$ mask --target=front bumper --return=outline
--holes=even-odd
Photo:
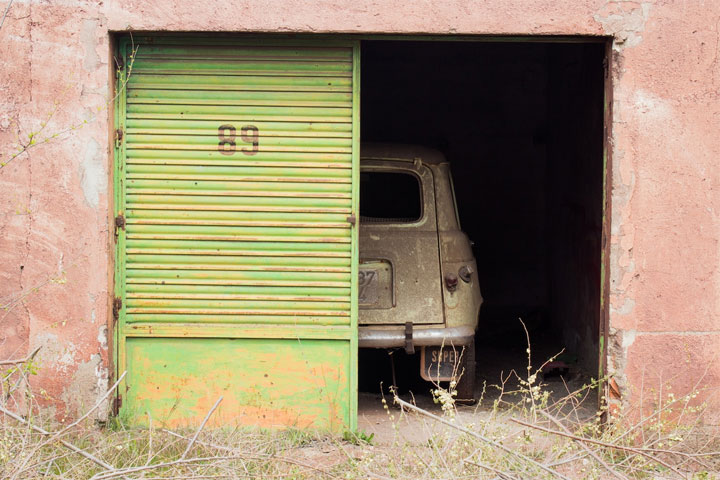
[[[419,327],[412,330],[412,345],[421,347],[446,345],[461,346],[470,344],[474,340],[475,332],[473,327],[466,326],[447,328],[427,328]],[[404,325],[390,328],[381,328],[370,326],[360,326],[358,332],[359,348],[395,348],[406,347],[406,338]]]

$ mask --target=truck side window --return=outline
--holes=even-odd
[[[460,229],[461,227],[459,212],[457,205],[457,201],[454,187],[454,183],[452,174],[449,170],[449,178],[451,191],[452,195],[453,203],[454,210],[457,224],[457,228]]]
[[[369,171],[360,173],[360,210],[361,222],[372,223],[410,223],[418,221],[422,216],[422,199],[420,181],[414,174],[402,172],[390,172]]]

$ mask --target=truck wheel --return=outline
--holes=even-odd
[[[476,401],[475,393],[476,373],[475,350],[474,341],[467,345],[464,349],[460,366],[458,372],[463,372],[456,388],[457,391],[456,402],[462,404],[474,404]]]

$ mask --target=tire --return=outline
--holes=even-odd
[[[475,395],[476,373],[475,346],[474,341],[466,346],[463,352],[462,359],[459,371],[463,373],[456,388],[457,391],[456,402],[462,404],[474,404],[477,400]]]

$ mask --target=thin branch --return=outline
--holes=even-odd
[[[586,452],[581,454],[575,455],[569,457],[565,457],[552,462],[547,465],[551,467],[556,467],[562,465],[584,459],[588,456]]]
[[[11,6],[14,0],[10,0],[5,10],[3,16],[1,21],[0,19],[0,29],[1,29],[3,25],[8,13]]]
[[[498,475],[501,480],[518,480],[517,477],[512,476],[509,474],[493,467],[484,463],[464,459],[462,462],[485,469]]]
[[[394,401],[402,407],[433,419],[445,425],[460,431],[474,437],[499,449],[555,476],[564,480],[570,480],[569,478],[543,464],[536,461],[512,449],[468,429],[452,423],[447,420],[409,403],[404,401],[395,394]]]
[[[58,442],[67,448],[93,462],[111,472],[116,472],[115,468],[100,459],[89,453],[62,439],[58,439]],[[0,412],[6,415],[20,423],[43,435],[49,436],[54,434],[32,424],[26,420],[1,406],[0,407]]]
[[[97,120],[98,115],[94,114],[89,118],[71,125],[71,126],[59,131],[41,137],[40,135],[45,129],[54,115],[57,111],[60,104],[56,101],[54,109],[50,113],[42,124],[40,129],[27,135],[28,137],[26,141],[19,139],[20,132],[18,132],[17,146],[21,147],[4,162],[0,162],[0,170],[15,159],[26,153],[32,148],[47,143]],[[115,100],[119,95],[125,91],[130,78],[135,57],[139,48],[135,47],[133,42],[131,57],[127,69],[127,75],[120,82],[120,86],[117,90],[117,93],[107,100],[104,107],[99,107],[98,112],[108,108]]]
[[[36,451],[46,445],[60,439],[61,436],[68,431],[78,425],[102,404],[106,399],[116,388],[125,376],[127,372],[123,372],[115,384],[107,390],[105,394],[97,401],[95,405],[79,418],[62,429],[51,434],[51,436],[44,441],[35,446],[34,451]],[[21,467],[20,473],[27,462],[34,456],[33,455],[27,455],[25,461]]]
[[[221,445],[217,445],[209,442],[199,440],[195,443],[213,448],[217,450],[233,453],[237,451],[237,448],[229,447]],[[162,428],[161,431],[175,437],[186,440],[191,440],[187,437],[182,435],[175,432],[171,430]]]
[[[17,306],[23,303],[26,298],[33,294],[38,292],[40,288],[44,287],[52,283],[60,284],[65,282],[66,271],[75,266],[77,262],[71,262],[66,268],[62,270],[58,276],[49,276],[43,281],[23,291],[16,292],[0,299],[0,301],[7,303],[0,304],[0,310],[4,310],[5,312],[0,321],[4,320],[13,310]],[[0,168],[2,168],[2,163],[0,163]]]
[[[615,477],[621,480],[627,480],[629,479],[611,467],[582,441],[573,438],[571,439],[575,442],[601,465],[611,474]],[[571,432],[556,418],[550,414],[542,410],[538,411],[552,422],[566,434],[571,435]]]
[[[223,399],[223,396],[220,396],[216,401],[212,408],[208,412],[192,438],[188,444],[186,449],[181,456],[180,459],[184,459],[192,448],[202,430],[213,413],[217,408]]]
[[[18,374],[18,378],[12,386],[8,386],[7,392],[3,392],[5,402],[7,402],[12,396],[15,391],[16,391],[23,381],[29,383],[26,373],[28,372],[25,369],[21,368],[14,371]],[[17,365],[23,364],[33,360],[41,348],[41,345],[32,352],[27,356],[19,361],[10,361],[16,363],[10,363]],[[7,380],[9,384],[10,375],[6,375],[3,381]],[[5,387],[3,384],[3,391]],[[17,406],[17,402],[15,401],[15,402]]]
[[[321,468],[286,457],[274,455],[250,455],[245,454],[236,457],[231,455],[222,458],[242,460],[268,460],[272,459],[310,469],[335,478],[336,476]],[[197,441],[197,443],[214,449],[231,453],[236,453],[240,449],[225,446],[203,441]],[[188,437],[182,435],[167,429],[162,429],[160,430],[170,435],[181,439],[188,440]]]
[[[103,480],[139,472],[178,465],[199,463],[223,460],[241,460],[245,459],[266,460],[277,460],[321,472],[326,475],[336,478],[338,477],[326,471],[305,463],[283,457],[273,456],[249,455],[223,455],[217,456],[201,457],[185,459],[179,459],[163,463],[134,467],[96,474],[91,480]]]
[[[571,439],[602,446],[611,449],[626,451],[640,455],[667,468],[675,473],[681,478],[686,478],[688,477],[671,465],[648,453],[643,449],[623,446],[586,438],[550,429],[526,422],[513,418],[508,419],[513,422],[524,426]]]
[[[152,415],[148,409],[147,413],[148,419],[149,426],[148,424],[149,441],[147,459],[145,465],[149,465],[154,457],[153,452],[153,443],[154,431]]]
[[[692,398],[690,394],[687,394],[683,396],[665,404],[662,408],[656,410],[651,414],[644,418],[624,432],[618,439],[621,439],[628,436],[640,427],[643,440],[645,444],[645,434],[644,427],[645,423],[651,420],[655,417],[661,415],[666,412],[666,410],[677,404],[684,403],[679,420],[683,418],[688,404]],[[714,362],[714,361],[708,363],[703,373],[694,385],[690,392],[696,392],[700,390],[700,386],[707,375],[710,368]],[[639,405],[641,406],[640,413],[642,416],[642,406],[644,403],[643,397],[644,389],[644,373],[643,373],[639,395],[640,395]]]
[[[7,360],[0,361],[0,366],[13,365],[21,364],[26,363],[34,358],[35,356],[41,348],[39,345],[35,350],[25,357],[21,359]]]
[[[107,398],[117,387],[126,375],[127,371],[124,371],[117,380],[96,403],[96,404],[83,415],[74,422],[68,425],[63,429],[54,434],[55,436],[59,436],[82,422],[86,418],[102,404]]]

